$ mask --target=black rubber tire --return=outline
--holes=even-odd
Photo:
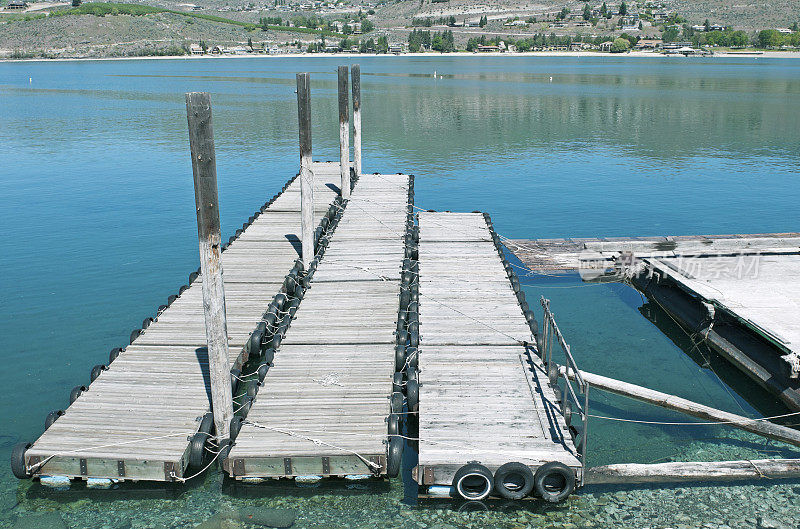
[[[410,368],[417,369],[418,365],[418,347],[406,347],[406,360]]]
[[[55,410],[50,412],[47,416],[45,420],[45,430],[49,429],[49,428],[60,416],[64,414],[64,410]]]
[[[195,271],[196,272],[192,272],[189,276],[189,284],[191,284],[199,277],[199,273]]]
[[[231,376],[231,387],[233,396],[237,396],[238,394],[237,390],[240,382],[239,378],[241,377],[241,371],[237,368],[233,368],[230,370]]]
[[[393,392],[403,392],[403,375],[400,371],[394,373],[393,380]]]
[[[268,362],[264,362],[259,365],[259,366],[257,370],[258,378],[259,382],[263,382],[272,364]]]
[[[129,341],[132,345],[136,338],[137,338],[143,333],[142,329],[140,328],[141,329],[136,329],[131,332]]]
[[[415,380],[411,379],[407,381],[406,389],[408,408],[410,412],[417,412],[419,408],[419,383]]]
[[[395,372],[401,372],[405,368],[406,356],[406,349],[405,345],[399,344],[395,346]]]
[[[194,469],[199,469],[203,467],[206,459],[206,453],[205,446],[209,436],[201,432],[197,432],[192,438],[190,442],[189,466]]]
[[[75,402],[80,395],[85,391],[88,389],[84,386],[76,386],[71,390],[69,399],[70,405]]]
[[[564,419],[568,427],[569,426],[571,425],[573,408],[572,407],[572,403],[568,400],[565,404]]]
[[[167,306],[169,306],[177,299],[177,295],[170,295],[168,298],[167,302]]]
[[[21,442],[16,444],[12,450],[11,457],[11,467],[13,475],[19,479],[26,479],[31,477],[27,469],[25,461],[25,452],[31,447],[31,443]]]
[[[403,397],[402,393],[397,392],[392,394],[391,401],[390,400],[391,405],[390,408],[392,413],[398,414],[402,413],[403,407]]]
[[[143,320],[141,328],[144,330],[145,329],[146,329],[153,323],[154,319],[152,317],[148,317]]]
[[[555,385],[557,383],[559,376],[559,370],[557,365],[555,362],[551,361],[550,365],[547,366],[547,372],[549,381],[551,385]]]
[[[271,348],[267,348],[264,352],[263,362],[267,363],[272,364],[275,356],[275,349]]]
[[[214,426],[213,413],[209,412],[204,415],[200,423],[198,431],[206,434],[210,434],[214,431]]]
[[[534,475],[528,466],[518,462],[510,462],[503,465],[495,472],[494,479],[494,489],[497,494],[504,498],[511,500],[518,500],[522,499],[530,494],[534,487]]]
[[[455,474],[453,480],[452,485],[458,495],[462,498],[467,500],[478,501],[485,499],[491,494],[493,487],[494,480],[491,471],[483,465],[473,462],[462,466]]]
[[[121,348],[117,347],[111,350],[109,354],[109,364],[110,364],[121,354],[122,350]]]
[[[189,286],[185,284],[181,286],[178,291],[178,296],[182,295],[189,287]]]
[[[246,417],[248,415],[254,401],[254,398],[250,396],[243,397],[241,409],[239,411],[242,417]]]
[[[549,462],[539,467],[535,473],[534,482],[534,488],[538,496],[550,503],[559,503],[567,498],[575,489],[575,472],[561,462]]]
[[[243,417],[239,416],[235,416],[231,419],[230,426],[230,439],[233,440],[237,437],[242,425]]]
[[[387,423],[388,434],[391,436],[397,436],[400,432],[399,415],[395,414],[391,414],[388,419]]]
[[[553,388],[554,398],[555,402],[561,403],[559,402],[561,402],[563,398],[563,394],[560,388],[559,387],[555,387]]]
[[[394,478],[398,476],[402,463],[403,443],[401,437],[392,437],[389,441],[387,451],[387,477]]]
[[[90,382],[94,382],[99,376],[106,368],[106,366],[101,364],[98,364],[93,367],[90,373]]]
[[[245,388],[245,392],[247,396],[251,397],[255,397],[258,391],[259,385],[258,381],[251,379],[246,383]]]

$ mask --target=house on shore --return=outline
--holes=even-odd
[[[28,3],[24,0],[10,0],[6,8],[10,10],[23,10],[29,7]]]
[[[205,53],[204,52],[201,46],[197,44],[191,44],[189,50],[191,55],[202,55]]]

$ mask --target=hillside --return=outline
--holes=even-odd
[[[486,17],[486,27],[453,27],[455,46],[463,49],[468,39],[476,36],[525,38],[537,33],[610,37],[619,35],[615,20],[600,19],[596,26],[553,28],[551,24],[565,6],[573,13],[583,12],[584,2],[549,2],[545,0],[406,0],[384,3],[360,3],[354,0],[344,0],[333,4],[323,3],[312,10],[283,5],[276,9],[274,0],[255,4],[248,0],[194,0],[196,8],[182,0],[154,0],[145,2],[126,2],[135,15],[112,13],[85,14],[84,10],[75,10],[67,3],[32,3],[26,12],[0,10],[0,56],[94,57],[183,53],[191,43],[205,42],[210,45],[232,46],[252,42],[271,46],[298,40],[306,47],[308,43],[318,41],[322,31],[270,26],[268,32],[254,27],[262,17],[277,17],[285,24],[292,20],[299,27],[311,18],[331,23],[335,20],[346,22],[361,12],[362,20],[369,20],[376,28],[370,34],[358,36],[363,40],[385,34],[392,42],[405,42],[414,20],[431,19],[434,24],[452,16],[460,23]],[[744,30],[751,35],[764,28],[788,27],[800,20],[800,0],[774,0],[768,5],[751,0],[742,0],[736,3],[725,0],[662,0],[637,4],[634,0],[628,4],[629,10],[675,12],[691,24],[700,24],[707,19],[711,22]],[[661,30],[645,21],[639,37],[659,37]],[[503,25],[508,19],[530,22],[513,28]],[[344,35],[332,34],[328,28],[329,41],[338,42]]]

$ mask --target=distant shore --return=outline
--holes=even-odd
[[[515,52],[511,53],[495,52],[474,53],[470,52],[435,53],[371,54],[351,53],[291,53],[271,55],[266,54],[154,56],[132,57],[85,57],[63,58],[2,58],[0,62],[52,62],[75,61],[114,61],[137,60],[205,60],[240,59],[254,59],[320,58],[345,57],[349,58],[364,57],[411,57],[415,58],[474,57],[565,57],[648,58],[671,59],[678,58],[683,59],[684,55],[667,55],[658,53],[635,51],[617,54],[589,51],[538,51],[536,52]],[[702,57],[706,58],[763,58],[800,59],[800,51],[745,51],[741,52],[720,52]]]

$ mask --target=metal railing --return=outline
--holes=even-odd
[[[586,467],[586,455],[588,435],[589,385],[584,379],[571,353],[570,346],[566,343],[562,334],[556,323],[554,314],[550,311],[550,301],[542,296],[541,303],[544,312],[543,326],[537,338],[537,344],[540,356],[545,366],[551,383],[556,384],[559,377],[564,376],[566,390],[561,399],[561,412],[566,418],[569,406],[573,417],[576,412],[580,415],[582,422],[581,440],[577,448],[584,472]],[[563,372],[558,364],[553,361],[553,353],[554,343],[560,347],[566,360]],[[578,389],[577,393],[573,385],[573,381]],[[582,395],[582,399],[578,397],[578,392]],[[574,407],[569,403],[574,402]]]

